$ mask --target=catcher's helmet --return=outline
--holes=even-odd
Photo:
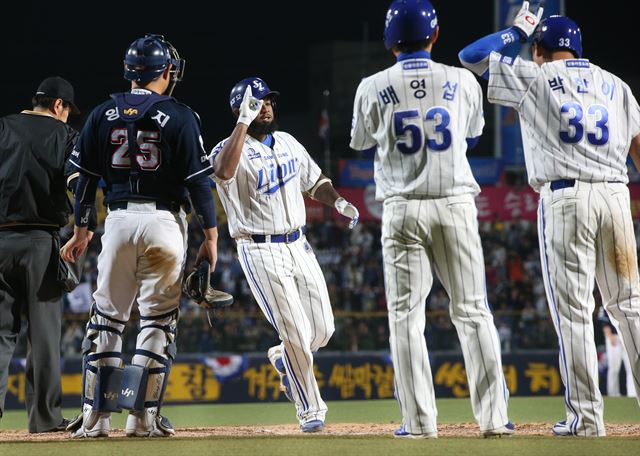
[[[254,97],[261,100],[269,96],[277,96],[281,93],[277,91],[271,91],[265,81],[257,77],[249,77],[238,82],[232,89],[230,93],[230,106],[232,110],[239,108],[243,98],[247,86],[251,86],[253,98]]]
[[[438,22],[435,9],[428,0],[394,0],[391,4],[386,15],[384,34],[384,44],[388,50],[397,44],[413,42],[429,39],[437,28]]]
[[[571,19],[565,16],[553,15],[540,22],[533,34],[533,42],[537,43],[544,48],[550,50],[567,50],[573,53],[576,58],[580,58],[582,54],[581,32],[579,26]]]
[[[143,37],[137,39],[127,48],[124,60],[124,78],[130,81],[141,82],[148,82],[156,79],[161,76],[168,66],[172,64],[171,75],[171,81],[173,85],[182,80],[186,61],[180,58],[177,51],[162,35],[151,34],[147,34]]]

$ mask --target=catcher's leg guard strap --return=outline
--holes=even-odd
[[[121,336],[125,325],[122,321],[108,317],[97,310],[94,305],[91,311],[90,318],[87,324],[86,338],[83,342],[83,404],[90,404],[94,410],[103,412],[114,411],[120,411],[117,407],[117,400],[122,372],[121,351],[122,343]],[[96,397],[106,393],[107,397]],[[116,392],[114,402],[113,397],[112,392]]]
[[[172,361],[176,357],[177,349],[175,340],[178,317],[178,310],[154,317],[141,317],[140,324],[141,328],[137,340],[137,346],[131,365],[148,367],[146,391],[144,395],[144,408],[160,407],[167,384]]]

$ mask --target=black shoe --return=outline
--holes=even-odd
[[[67,418],[63,418],[62,422],[57,426],[53,428],[42,432],[61,432],[66,431],[67,426],[71,423],[70,422]]]

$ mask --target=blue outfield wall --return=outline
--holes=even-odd
[[[165,399],[166,404],[269,402],[286,400],[279,390],[279,378],[264,354],[213,356],[182,355],[172,367]],[[389,354],[382,352],[362,353],[319,353],[316,357],[315,371],[324,400],[379,399],[393,398],[393,371]],[[503,356],[504,369],[507,385],[512,395],[558,395],[564,392],[558,368],[558,356],[556,351],[528,351]],[[469,393],[464,365],[460,354],[434,353],[430,357],[437,397],[466,397]],[[63,407],[79,407],[81,391],[81,358],[63,360]],[[6,409],[24,408],[24,359],[16,359],[11,362]]]

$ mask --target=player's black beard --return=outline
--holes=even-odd
[[[264,135],[271,134],[278,130],[278,125],[275,119],[268,123],[265,123],[253,121],[250,125],[247,130],[248,134],[254,137],[259,137]]]

